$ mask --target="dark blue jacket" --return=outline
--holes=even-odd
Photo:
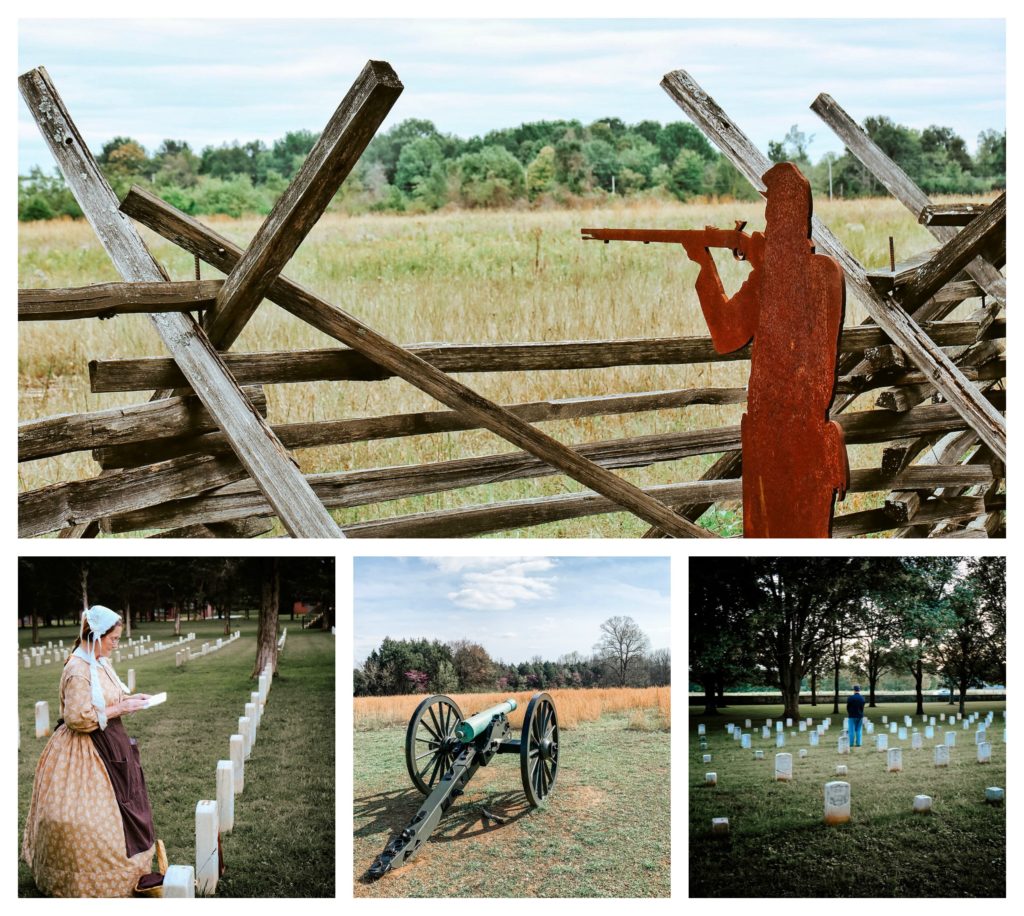
[[[855,693],[848,698],[846,705],[849,718],[862,718],[865,704],[864,698],[860,693]]]

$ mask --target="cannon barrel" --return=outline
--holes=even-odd
[[[508,698],[507,700],[492,707],[475,714],[462,721],[456,728],[455,733],[461,743],[466,744],[472,741],[487,728],[492,719],[496,716],[514,711],[518,707],[514,698]]]

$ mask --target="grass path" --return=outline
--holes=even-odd
[[[787,736],[783,752],[793,753],[793,782],[774,782],[775,731],[770,742],[760,737],[765,718],[778,719],[782,706],[734,706],[711,718],[690,714],[690,896],[703,897],[1002,897],[1006,891],[1006,809],[985,804],[985,786],[1006,786],[1006,746],[1002,739],[1004,702],[969,703],[966,711],[996,712],[989,734],[993,763],[977,765],[973,728],[955,728],[957,736],[949,768],[935,768],[932,748],[943,741],[945,729],[937,717],[953,708],[943,703],[925,703],[926,714],[936,717],[935,739],[926,739],[920,751],[890,733],[889,747],[903,747],[903,772],[887,773],[886,754],[876,751],[874,737],[882,732],[882,714],[902,724],[904,714],[914,716],[914,704],[885,704],[867,712],[876,731],[848,756],[839,756],[836,746],[843,715],[832,715],[832,726],[816,749],[809,747],[808,733]],[[852,820],[844,826],[828,827],[823,824],[823,787],[825,782],[843,778],[851,784]],[[747,717],[754,725],[751,750],[743,750],[723,726],[730,721],[742,725]],[[731,834],[723,841],[710,836],[712,817],[729,817]],[[933,796],[933,814],[913,815],[912,798],[919,793]],[[712,763],[703,764],[696,724],[706,722]],[[832,703],[800,707],[818,723],[831,713]],[[717,787],[704,787],[704,773],[717,772]],[[848,765],[848,777],[835,776],[836,764]],[[756,749],[764,750],[764,760],[753,760]],[[808,757],[799,760],[799,748],[808,748]],[[924,732],[919,716],[913,724]]]
[[[543,806],[532,810],[524,798],[518,756],[496,756],[488,766],[480,769],[414,860],[372,885],[361,882],[364,872],[389,839],[409,822],[424,798],[411,784],[404,764],[404,726],[354,732],[354,894],[358,897],[666,897],[670,891],[670,741],[668,732],[627,730],[628,715],[610,714],[561,732],[559,775],[554,789]],[[508,819],[504,825],[484,826],[480,806]]]
[[[235,799],[235,829],[223,839],[227,870],[218,885],[217,897],[334,896],[335,796],[334,638],[319,631],[304,631],[283,621],[290,629],[251,758],[245,765],[245,791]],[[138,739],[158,835],[165,841],[171,863],[194,864],[194,814],[197,801],[216,797],[215,774],[217,760],[228,759],[229,739],[256,683],[249,677],[255,658],[255,622],[235,622],[243,637],[216,653],[176,670],[173,649],[116,666],[123,681],[129,667],[135,668],[137,690],[144,692],[168,691],[168,701],[163,706],[136,714],[126,723],[129,733]],[[50,701],[51,727],[57,719],[60,667],[53,664],[20,671],[18,705],[21,739],[19,758],[19,851],[35,766],[45,742],[34,738],[34,703],[41,698]],[[192,622],[181,629],[197,631],[197,644],[222,634],[222,624]],[[28,867],[19,863],[19,896],[37,896]],[[170,637],[170,627],[160,623],[141,630],[156,640]]]

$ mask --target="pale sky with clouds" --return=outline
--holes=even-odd
[[[574,650],[588,656],[599,637],[599,625],[615,615],[631,616],[649,636],[653,649],[670,647],[669,564],[667,558],[431,557],[421,558],[357,557],[354,562],[354,662],[358,665],[386,638],[425,638],[446,641],[465,638],[482,644],[493,658],[516,663],[538,655],[551,660]]]
[[[686,68],[763,150],[795,123],[814,138],[810,151],[813,159],[842,147],[808,107],[818,92],[827,91],[858,120],[880,113],[918,129],[934,123],[951,127],[973,147],[981,129],[1005,129],[1005,27],[1002,20],[683,20],[487,20],[483,19],[377,20],[20,20],[18,72],[44,65],[93,149],[117,135],[133,136],[152,152],[164,138],[185,139],[195,148],[257,138],[269,143],[291,129],[321,129],[368,58],[388,59],[406,86],[384,128],[411,117],[431,119],[439,130],[466,137],[538,119],[619,117],[628,123],[650,118],[664,123],[685,117],[658,85],[665,71]],[[19,101],[19,172],[53,164],[24,105]]]

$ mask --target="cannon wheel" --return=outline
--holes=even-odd
[[[553,788],[557,775],[559,734],[556,710],[552,699],[548,693],[536,693],[532,698],[525,713],[520,743],[521,772],[524,791],[530,804],[535,807],[539,806]]]
[[[462,720],[461,710],[452,699],[443,695],[432,695],[423,700],[416,709],[408,725],[406,737],[406,760],[408,772],[415,787],[424,795],[428,795],[437,781],[449,768],[461,750],[461,743],[455,735],[455,729]]]

